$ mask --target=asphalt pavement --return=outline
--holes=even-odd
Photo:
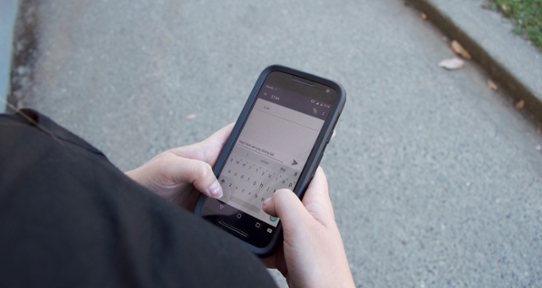
[[[18,0],[2,0],[0,3],[0,114],[5,111],[4,107],[6,106],[7,96],[9,92],[10,67],[12,51],[14,24],[17,12]]]
[[[515,109],[517,99],[502,89],[493,92],[487,85],[488,74],[475,61],[469,61],[459,70],[449,71],[437,66],[441,60],[454,57],[448,38],[430,22],[422,19],[418,10],[402,1],[216,1],[140,0],[28,1],[19,20],[35,23],[36,53],[33,62],[18,64],[26,83],[14,95],[18,106],[38,109],[99,148],[122,170],[133,169],[166,149],[200,141],[214,131],[236,119],[259,73],[270,64],[282,64],[338,81],[346,88],[349,97],[332,141],[321,164],[326,172],[336,215],[357,287],[542,287],[542,140],[537,123],[527,111]],[[480,8],[480,13],[494,13]],[[285,285],[276,273],[276,280]]]

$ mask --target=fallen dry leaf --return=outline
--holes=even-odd
[[[470,54],[458,41],[454,40],[450,43],[451,48],[455,53],[459,55],[465,59],[470,59],[472,58]]]
[[[421,19],[426,20],[427,19],[427,15],[423,12],[422,11],[420,15]]]
[[[194,114],[190,114],[186,116],[185,119],[190,120],[192,120],[196,118],[196,115]]]
[[[460,68],[464,66],[464,61],[458,58],[453,58],[449,59],[446,59],[441,61],[438,65],[440,67],[442,67],[448,70],[455,70]]]
[[[488,87],[492,90],[495,91],[499,90],[498,89],[498,88],[497,84],[490,79],[488,79],[487,82]]]
[[[515,108],[519,110],[523,109],[525,105],[525,101],[524,100],[520,100],[515,106]]]

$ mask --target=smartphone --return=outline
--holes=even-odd
[[[239,239],[246,248],[262,258],[271,254],[282,240],[282,231],[280,219],[265,213],[262,208],[262,201],[271,197],[276,190],[283,188],[291,189],[301,198],[316,170],[332,135],[346,100],[346,93],[340,84],[323,78],[282,66],[275,65],[266,68],[260,75],[214,167],[214,172],[224,191],[222,198],[214,199],[201,195],[196,205],[195,214],[205,219]]]

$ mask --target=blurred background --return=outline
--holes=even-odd
[[[446,70],[438,65],[442,60],[457,57],[449,45],[451,40],[408,2],[393,0],[367,1],[253,1],[107,0],[91,1],[39,0],[2,0],[1,68],[11,67],[2,77],[9,80],[11,87],[3,86],[12,108],[30,107],[39,110],[103,151],[114,164],[124,171],[137,167],[164,150],[200,141],[218,129],[236,120],[261,70],[272,64],[280,64],[335,80],[346,88],[348,100],[332,141],[321,164],[327,174],[334,208],[356,284],[360,287],[542,287],[542,140],[539,123],[504,90],[487,87],[488,74],[475,62],[467,59],[459,70]],[[516,37],[498,13],[482,9],[480,1],[462,1],[478,10],[475,15],[492,21],[506,34]],[[271,272],[283,287],[286,282],[275,272]]]

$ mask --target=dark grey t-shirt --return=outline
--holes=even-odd
[[[0,115],[0,287],[276,287],[274,282],[259,259],[245,250],[229,235],[147,190],[130,179],[110,163],[100,151],[44,116],[32,110],[22,110],[32,121],[18,115]]]

